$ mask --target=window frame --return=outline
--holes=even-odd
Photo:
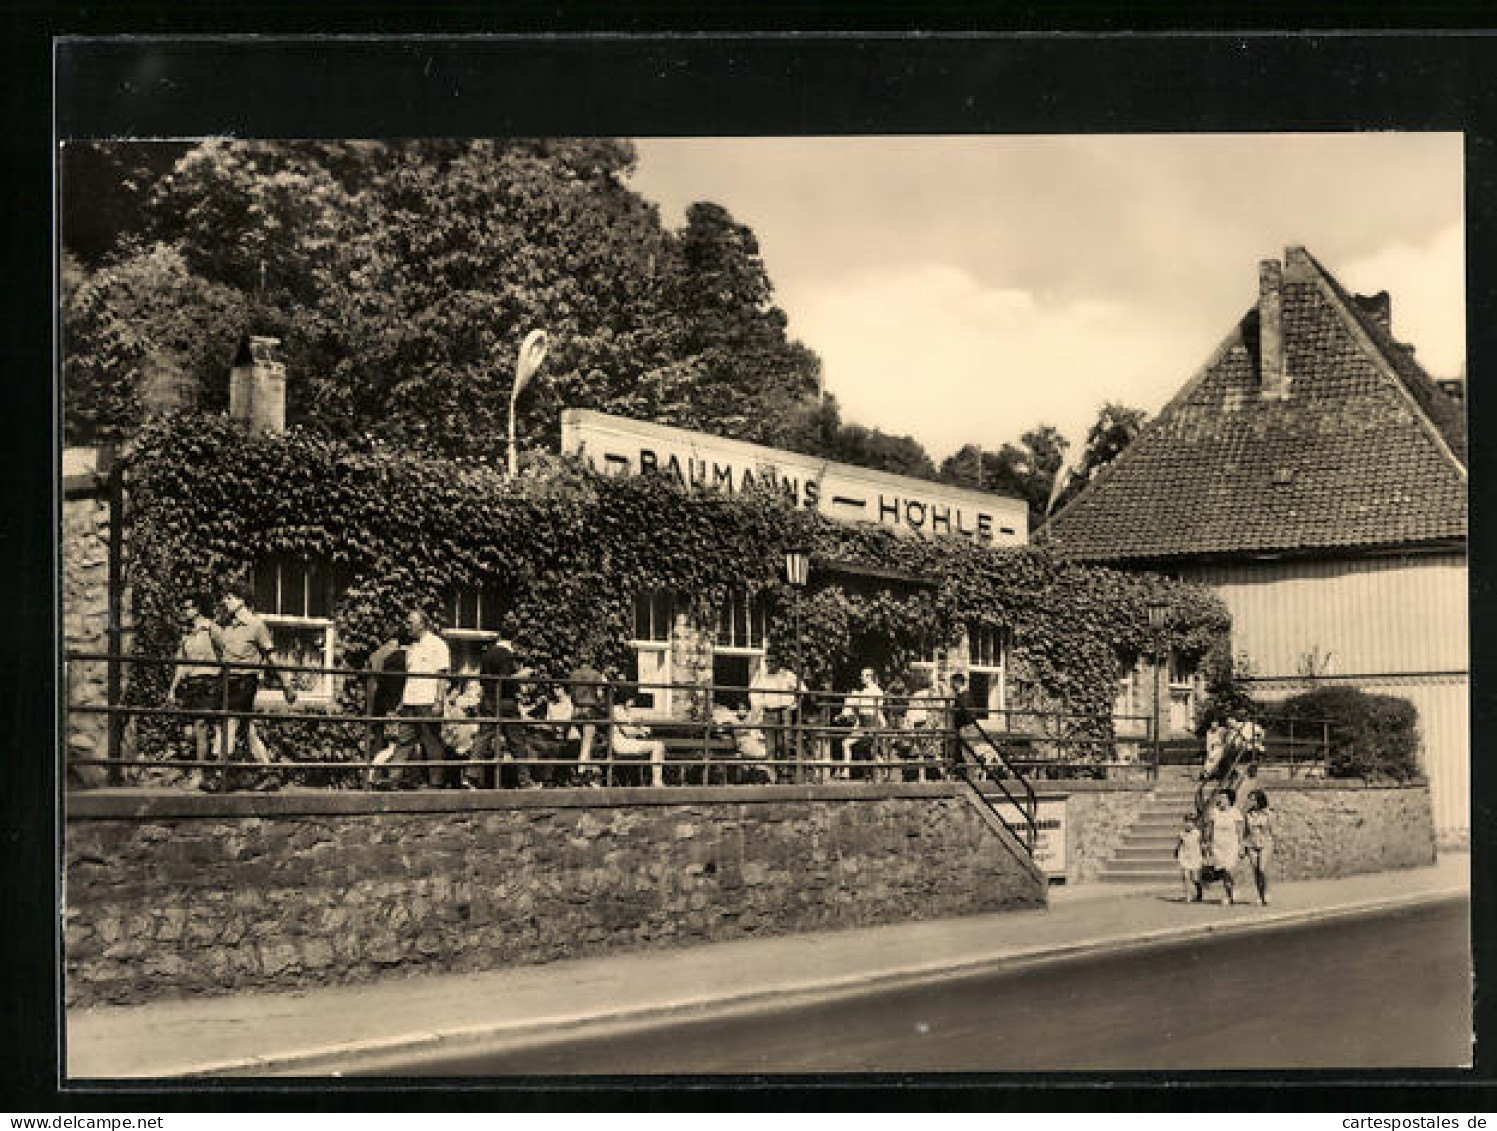
[[[768,637],[768,609],[764,593],[752,593],[743,589],[733,589],[728,592],[725,602],[719,606],[711,636],[712,683],[716,686],[716,661],[718,656],[747,659],[748,664],[747,688],[766,665]],[[744,637],[739,639],[737,612],[740,605],[743,612]],[[723,639],[723,627],[726,623],[727,643]],[[714,701],[719,696],[714,692]]]
[[[322,635],[320,666],[332,669],[336,653],[337,632],[331,613],[339,596],[338,573],[335,564],[325,559],[300,558],[294,555],[278,553],[253,564],[252,581],[257,606],[254,611],[265,624],[272,637],[272,655],[283,664],[293,662],[282,658],[283,643],[289,630],[299,636],[308,629],[320,630]],[[299,702],[310,707],[328,707],[335,698],[334,676],[330,671],[315,674],[303,672],[286,673],[285,677],[296,685],[304,679],[316,680],[311,687],[297,687]],[[301,612],[284,612],[287,565],[302,568],[303,575]],[[322,600],[329,614],[315,617],[306,611],[312,607],[313,595],[310,572],[314,563],[321,571]],[[271,708],[284,701],[281,690],[269,686],[262,680],[256,694],[255,705],[257,709]],[[261,570],[274,569],[275,609],[259,608],[263,576]]]
[[[636,594],[631,638],[627,643],[635,657],[636,685],[644,683],[643,693],[652,697],[652,706],[639,708],[639,716],[646,718],[667,718],[671,714],[674,688],[668,687],[649,687],[654,682],[672,683],[674,679],[671,650],[676,610],[675,594],[671,590],[661,589]],[[652,662],[659,666],[659,679],[644,680],[641,661],[646,654],[652,657]],[[645,602],[649,611],[645,628],[652,635],[639,637],[641,601]],[[656,624],[658,612],[663,624]]]
[[[966,626],[966,646],[968,675],[969,681],[975,682],[975,677],[980,675],[988,681],[989,691],[983,709],[1006,717],[1009,701],[1008,676],[1012,631],[1006,627],[993,627],[970,623]],[[985,634],[993,634],[993,651],[997,662],[993,664],[979,663],[978,640]]]

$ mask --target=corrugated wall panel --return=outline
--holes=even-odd
[[[1230,607],[1234,623],[1234,651],[1247,656],[1252,674],[1265,677],[1300,676],[1311,661],[1327,665],[1321,674],[1460,672],[1468,670],[1467,571],[1462,554],[1378,559],[1349,562],[1270,562],[1191,569],[1184,576],[1212,587]]]

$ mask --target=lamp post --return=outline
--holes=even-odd
[[[786,582],[794,589],[794,618],[796,665],[795,677],[798,684],[803,684],[804,675],[803,648],[801,625],[801,609],[802,593],[809,580],[810,554],[805,548],[797,546],[787,549],[785,553]],[[796,780],[800,783],[802,776],[800,765],[803,755],[802,741],[801,696],[796,694],[794,713],[794,749],[797,766]]]
[[[1161,678],[1164,659],[1164,635],[1167,623],[1169,609],[1167,605],[1158,602],[1149,604],[1147,611],[1149,624],[1153,634],[1154,650],[1154,680],[1153,713],[1154,761],[1156,772],[1160,761],[1162,737],[1162,699]]]
[[[509,408],[507,459],[508,475],[513,478],[517,473],[516,416],[518,398],[522,390],[538,370],[545,358],[549,345],[548,333],[540,328],[527,334],[518,351]]]

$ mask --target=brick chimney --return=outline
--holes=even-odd
[[[230,417],[247,425],[252,433],[281,433],[285,427],[286,372],[284,364],[277,356],[280,339],[246,334],[240,340],[230,373]]]
[[[1262,260],[1259,265],[1260,293],[1258,307],[1260,384],[1262,396],[1266,399],[1286,399],[1289,392],[1289,379],[1286,366],[1283,327],[1283,266],[1279,260]]]

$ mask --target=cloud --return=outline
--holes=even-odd
[[[676,223],[690,200],[715,199],[754,229],[792,332],[824,359],[828,381],[853,421],[917,436],[938,458],[966,441],[997,445],[1042,422],[1053,423],[1078,443],[1103,402],[1114,399],[1155,411],[1196,371],[1257,296],[1257,261],[1302,243],[1350,289],[1392,293],[1395,333],[1417,346],[1419,358],[1435,376],[1458,373],[1465,350],[1462,251],[1462,137],[1456,133],[1349,132],[1338,134],[1134,135],[673,139],[641,141],[637,188],[661,204],[667,223]]]
[[[783,293],[786,308],[794,312],[793,332],[815,345],[823,360],[828,388],[838,396],[847,418],[918,436],[937,460],[968,441],[995,447],[1040,423],[1052,423],[1079,444],[1103,402],[1120,398],[1155,411],[1204,359],[1214,343],[1209,336],[1186,335],[1155,311],[1136,309],[1124,301],[1091,298],[1051,302],[1023,289],[986,287],[968,271],[941,262],[823,279]]]

